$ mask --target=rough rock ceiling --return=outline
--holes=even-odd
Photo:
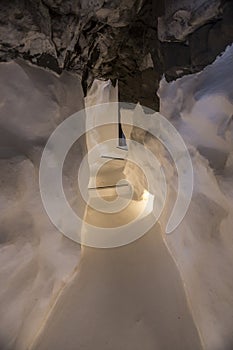
[[[119,80],[120,99],[129,102],[140,102],[144,105],[155,109],[159,109],[159,101],[156,94],[161,77],[164,73],[169,81],[185,74],[198,71],[213,61],[233,39],[233,1],[207,0],[195,0],[191,2],[187,0],[78,0],[14,0],[10,1],[2,0],[0,16],[0,61],[7,61],[19,57],[29,60],[35,64],[49,68],[59,73],[63,70],[69,70],[78,74],[82,79],[84,93],[90,86],[94,78],[104,79]]]

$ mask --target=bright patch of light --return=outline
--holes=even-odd
[[[148,200],[150,196],[150,193],[146,190],[145,189],[142,196],[143,200]]]

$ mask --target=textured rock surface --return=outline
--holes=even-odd
[[[55,1],[51,0],[21,1],[14,0],[10,3],[6,1],[1,2],[1,45],[0,56],[1,60],[8,60],[19,56],[30,60],[36,64],[48,67],[58,72],[64,69],[74,71],[82,77],[84,90],[86,92],[87,87],[91,85],[94,77],[105,79],[120,79],[122,83],[121,91],[123,99],[129,98],[137,101],[141,96],[148,100],[147,94],[149,93],[152,101],[156,91],[156,86],[153,86],[153,90],[147,88],[143,94],[143,82],[148,81],[148,75],[154,74],[154,81],[158,80],[150,63],[148,68],[144,58],[148,55],[149,47],[153,47],[155,60],[157,43],[156,20],[150,2],[133,0],[125,2],[120,0],[110,1],[84,0],[79,2],[73,1]],[[137,84],[133,93],[131,81]],[[153,72],[147,72],[148,69]]]
[[[165,15],[159,19],[158,33],[161,41],[162,41],[161,48],[164,60],[164,71],[168,80],[173,80],[186,74],[200,71],[207,65],[213,62],[218,55],[223,52],[227,45],[233,42],[233,29],[232,25],[233,5],[232,1],[221,2],[217,0],[207,1],[202,0],[193,2],[183,1],[174,2],[168,1],[165,6],[166,8]]]
[[[15,0],[11,1],[1,0],[0,23],[1,36],[0,41],[0,60],[5,61],[21,57],[41,66],[47,67],[57,72],[64,70],[70,70],[81,76],[85,94],[91,85],[94,78],[115,80],[119,78],[119,89],[120,99],[129,102],[139,102],[158,111],[159,103],[156,93],[163,72],[171,80],[188,73],[200,70],[215,59],[233,39],[232,19],[233,5],[231,0],[220,4],[219,0],[172,1],[118,0],[81,0],[77,1],[69,0],[64,1],[54,0]],[[156,25],[159,17],[159,26]]]
[[[191,1],[187,0],[181,0],[177,1],[171,0],[165,0],[165,14],[159,18],[158,25],[158,32],[159,40],[163,42],[176,40],[177,41],[185,41],[188,35],[203,25],[208,21],[214,20],[220,18],[220,0],[195,0]]]

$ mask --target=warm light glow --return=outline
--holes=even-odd
[[[143,200],[148,200],[150,196],[150,193],[146,190],[145,189],[142,196]]]

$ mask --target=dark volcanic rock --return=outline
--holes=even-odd
[[[159,21],[159,38],[164,41],[161,46],[164,65],[163,70],[168,81],[173,80],[186,74],[198,72],[206,66],[214,61],[218,55],[224,51],[227,46],[233,42],[233,0],[226,1],[214,0],[209,1],[203,0],[199,0],[192,3],[185,0],[180,0],[176,2],[168,0],[166,1],[172,5],[166,8],[165,14]]]
[[[167,79],[171,80],[188,73],[200,70],[215,59],[233,39],[233,29],[232,20],[233,8],[232,1],[206,0],[195,0],[191,2],[187,0],[174,1],[170,0],[73,0],[14,0],[10,1],[2,0],[0,4],[0,61],[6,61],[20,57],[33,63],[53,70],[59,73],[63,70],[71,70],[81,77],[84,93],[90,87],[94,78],[103,79],[119,80],[120,94],[120,101],[137,102],[158,110],[159,102],[156,93],[161,76],[165,73]]]

